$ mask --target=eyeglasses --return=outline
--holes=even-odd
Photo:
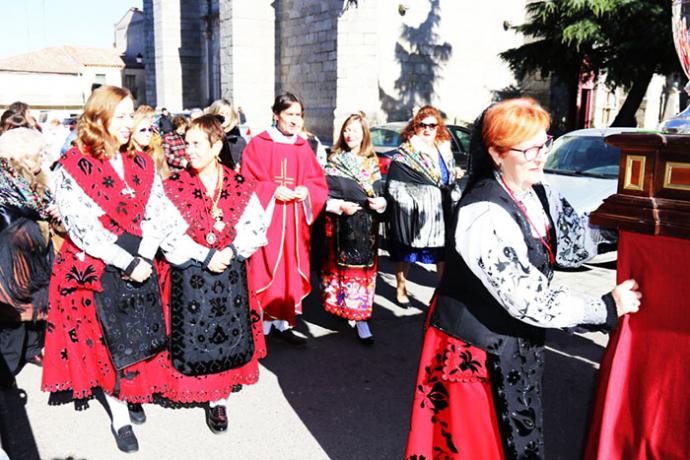
[[[526,161],[531,161],[535,159],[539,153],[548,154],[551,149],[553,145],[553,137],[549,135],[545,143],[539,146],[533,146],[526,149],[521,149],[511,148],[507,150],[518,152],[522,153]]]
[[[427,129],[434,130],[437,128],[438,124],[439,123],[425,123],[421,122],[417,124],[417,128],[421,130]]]

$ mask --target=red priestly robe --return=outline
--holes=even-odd
[[[275,142],[268,131],[264,131],[250,141],[243,153],[241,172],[248,180],[257,182],[256,193],[264,207],[270,212],[273,202],[274,206],[267,236],[268,244],[256,252],[249,261],[248,270],[249,283],[255,287],[258,300],[264,312],[264,318],[270,320],[286,320],[294,326],[296,315],[302,313],[302,301],[310,292],[310,226],[325,204],[328,192],[325,175],[308,143],[298,135],[293,144]],[[298,186],[306,186],[310,192],[304,202],[283,202],[273,198],[279,184],[294,190]]]

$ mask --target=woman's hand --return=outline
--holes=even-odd
[[[638,312],[641,301],[642,295],[639,291],[639,287],[637,283],[634,279],[628,279],[615,287],[611,293],[616,305],[617,313],[619,317],[626,314]]]
[[[303,186],[299,186],[294,189],[295,199],[299,202],[300,202],[304,201],[307,197],[309,193],[309,191],[307,187]]]
[[[352,215],[358,211],[361,210],[361,206],[356,203],[347,201],[343,201],[343,202],[340,207],[340,209],[342,213],[349,216]]]
[[[295,192],[287,187],[283,186],[278,186],[275,192],[275,198],[280,201],[286,202],[293,201],[296,197]]]
[[[383,197],[377,197],[371,198],[372,197],[368,198],[369,207],[373,210],[379,213],[384,211],[383,210],[385,209],[386,205],[386,199]]]
[[[53,219],[59,222],[61,218],[59,212],[57,205],[53,204],[46,208],[46,210],[47,214]]]
[[[148,279],[152,273],[152,267],[150,263],[142,259],[141,258],[139,262],[136,266],[129,277],[131,279],[136,282],[141,283]]]
[[[224,271],[230,263],[233,257],[233,251],[228,246],[222,250],[217,252],[212,256],[211,260],[208,264],[208,269],[212,272],[216,273],[220,273]]]

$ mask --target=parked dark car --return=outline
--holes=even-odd
[[[391,122],[371,128],[371,137],[375,152],[379,158],[380,168],[383,175],[387,174],[392,157],[401,143],[400,136],[402,129],[406,126],[407,122]],[[471,125],[446,124],[446,127],[451,136],[451,147],[457,166],[465,169],[467,168],[471,131]]]

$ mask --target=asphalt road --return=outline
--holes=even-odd
[[[95,401],[87,411],[77,412],[70,406],[47,406],[47,394],[39,392],[40,368],[27,366],[18,377],[18,383],[28,394],[26,410],[17,410],[12,419],[19,427],[29,421],[42,459],[164,459],[168,460],[187,459],[301,460],[316,459],[402,459],[421,344],[424,315],[437,277],[429,267],[414,266],[410,276],[413,307],[405,310],[394,305],[394,283],[390,262],[383,256],[377,290],[377,303],[371,323],[377,344],[365,348],[357,342],[354,330],[349,325],[323,312],[316,291],[306,301],[304,319],[298,328],[310,337],[308,349],[296,350],[269,339],[269,355],[262,363],[260,382],[233,396],[229,409],[230,427],[227,433],[215,436],[206,428],[203,409],[175,410],[146,405],[148,422],[135,428],[141,447],[137,454],[122,454],[116,449],[105,410]],[[607,339],[603,334],[571,335],[558,331],[549,331],[545,383],[545,418],[547,459],[576,459],[581,457],[598,363]],[[600,267],[582,271],[557,272],[556,282],[568,284],[573,290],[602,295],[613,286],[616,270]],[[25,458],[33,458],[27,448]]]

